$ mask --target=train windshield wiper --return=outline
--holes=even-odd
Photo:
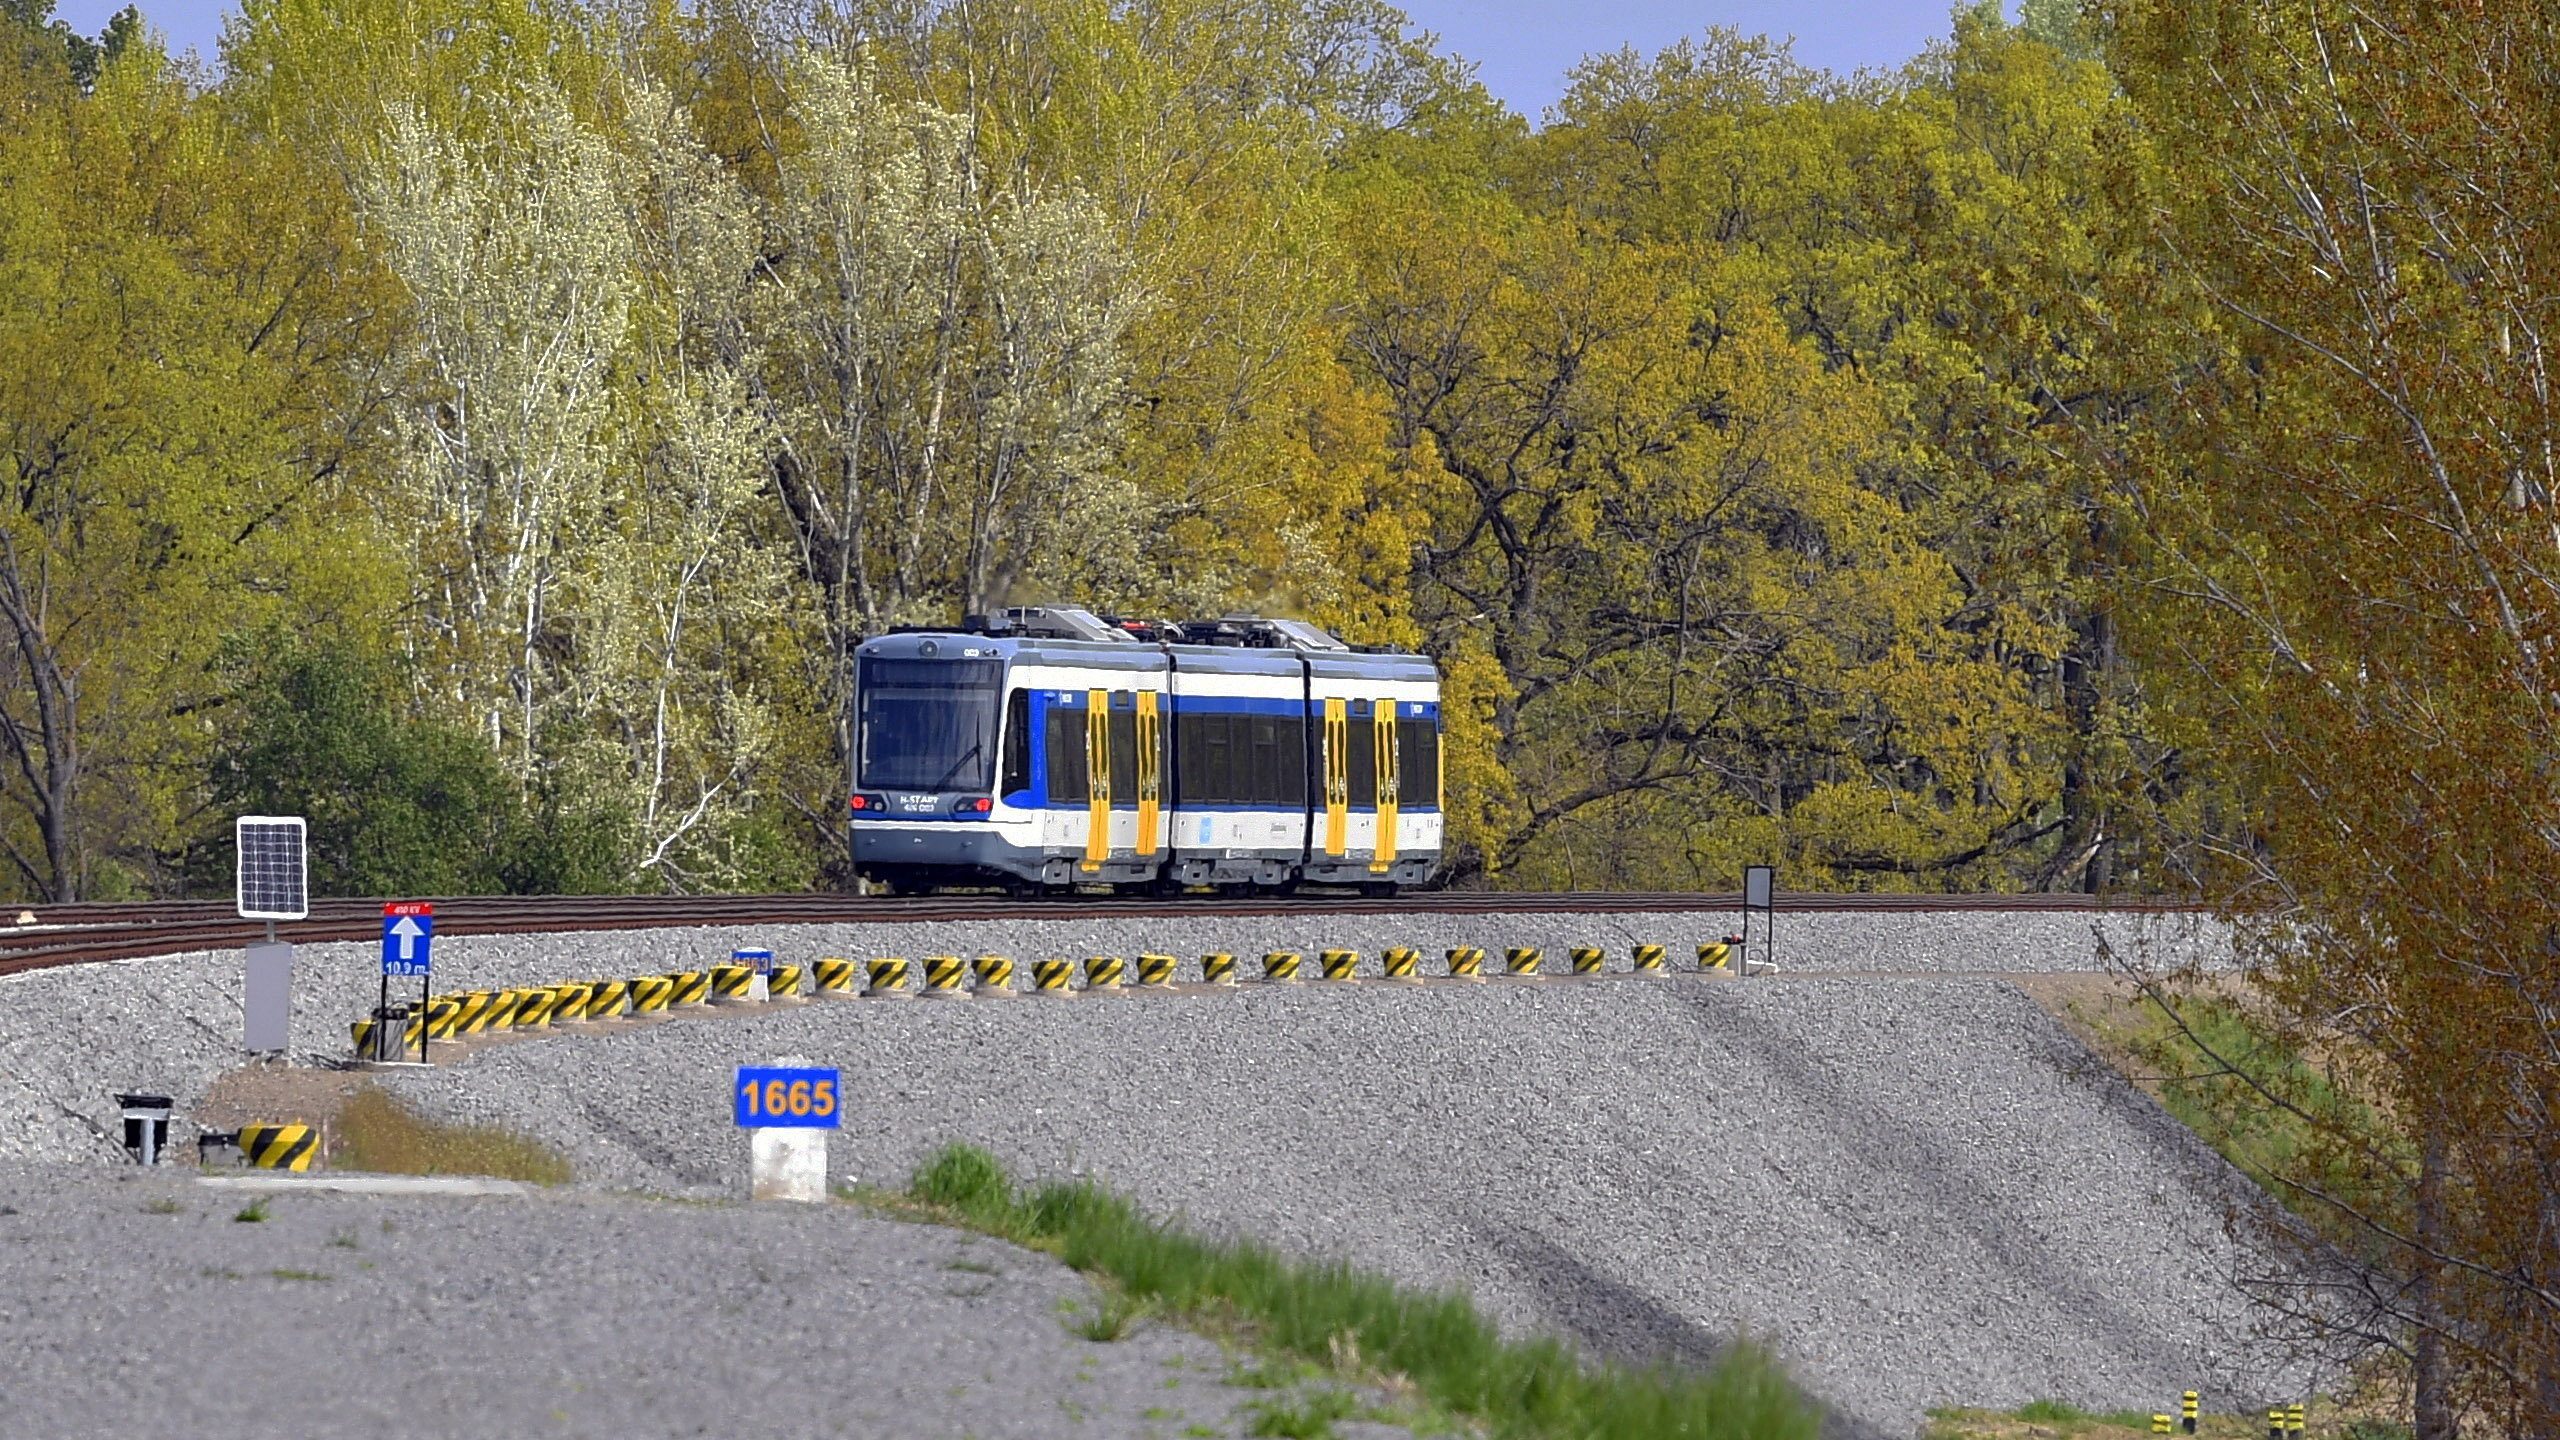
[[[961,769],[982,754],[982,742],[972,744],[936,782],[927,788],[939,792],[946,784],[960,773]]]

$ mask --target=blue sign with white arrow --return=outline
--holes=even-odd
[[[382,974],[386,977],[424,977],[430,974],[433,917],[431,904],[424,902],[395,902],[385,904],[382,947]]]

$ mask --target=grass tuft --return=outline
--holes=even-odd
[[[1153,1314],[1156,1306],[1150,1301],[1114,1290],[1103,1293],[1092,1307],[1079,1310],[1075,1319],[1069,1322],[1070,1330],[1088,1340],[1101,1343],[1120,1341],[1133,1333],[1138,1324]]]
[[[449,1125],[421,1116],[378,1087],[368,1086],[351,1097],[338,1115],[332,1159],[343,1168],[380,1173],[490,1176],[547,1185],[563,1184],[573,1177],[569,1163],[558,1153],[534,1141],[494,1127]]]
[[[1248,1434],[1257,1437],[1277,1437],[1281,1440],[1333,1440],[1333,1422],[1351,1416],[1358,1406],[1353,1396],[1341,1390],[1324,1389],[1302,1393],[1284,1400],[1262,1400],[1249,1407],[1253,1418]]]
[[[1704,1372],[1588,1363],[1568,1345],[1550,1340],[1509,1342],[1461,1296],[1411,1290],[1340,1264],[1293,1261],[1255,1243],[1211,1240],[1145,1217],[1128,1201],[1085,1182],[1048,1184],[1026,1193],[981,1149],[950,1145],[931,1157],[911,1182],[910,1198],[988,1233],[1055,1254],[1077,1270],[1108,1277],[1122,1294],[1170,1313],[1241,1320],[1266,1347],[1321,1365],[1352,1353],[1368,1368],[1407,1377],[1414,1391],[1435,1406],[1474,1420],[1495,1436],[1607,1436],[1614,1440],[1814,1440],[1819,1416],[1773,1361],[1749,1345],[1737,1345]]]
[[[262,1223],[269,1218],[268,1201],[262,1197],[251,1201],[236,1212],[233,1218],[236,1223]]]

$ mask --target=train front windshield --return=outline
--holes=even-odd
[[[996,753],[1003,662],[989,659],[940,660],[864,657],[858,670],[860,783],[864,789],[984,793],[991,787]]]

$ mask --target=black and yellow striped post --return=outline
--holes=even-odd
[[[2282,1407],[2272,1407],[2267,1412],[2269,1440],[2284,1440],[2286,1413]]]
[[[1381,978],[1394,981],[1414,981],[1418,979],[1419,950],[1408,947],[1390,947],[1381,953]]]
[[[1485,952],[1479,947],[1462,947],[1449,948],[1447,955],[1450,978],[1469,981],[1481,981]]]
[[[1536,977],[1542,958],[1541,951],[1535,947],[1512,947],[1506,951],[1507,974],[1516,977]]]
[[[714,1004],[732,1004],[745,1003],[749,998],[749,989],[754,973],[750,966],[724,964],[711,967],[709,971],[711,999]]]
[[[548,1028],[554,1003],[553,993],[547,987],[525,987],[517,991],[518,1002],[513,1015],[513,1028],[521,1030]]]
[[[1702,943],[1698,947],[1698,967],[1702,972],[1731,973],[1730,965],[1732,946],[1724,941]]]
[[[1570,952],[1572,972],[1578,976],[1593,976],[1603,973],[1605,961],[1605,951],[1597,947],[1573,947]]]
[[[1233,987],[1236,983],[1234,954],[1225,952],[1212,952],[1202,956],[1201,964],[1203,983],[1223,987]]]
[[[402,1026],[404,1016],[396,1009],[385,1009],[374,1016],[355,1020],[349,1025],[355,1056],[361,1060],[395,1059],[399,1057],[388,1052],[389,1032]]]
[[[1070,986],[1074,968],[1071,962],[1060,958],[1036,960],[1031,968],[1035,992],[1042,995],[1058,997],[1070,996],[1074,993]]]
[[[805,974],[804,968],[797,964],[777,964],[768,975],[768,998],[792,998],[802,994]]]
[[[1667,947],[1657,944],[1639,944],[1632,948],[1632,972],[1640,974],[1659,974],[1666,972]]]
[[[2200,1398],[2198,1391],[2190,1389],[2183,1392],[2181,1403],[2181,1426],[2185,1434],[2194,1435],[2197,1431],[2199,1420]]]
[[[514,1027],[517,1009],[521,1002],[523,993],[520,989],[510,988],[495,992],[486,1020],[486,1028],[493,1031],[510,1029]]]
[[[1263,957],[1264,983],[1285,984],[1298,984],[1301,956],[1294,952],[1270,951]]]
[[[1333,982],[1355,982],[1358,956],[1356,951],[1341,949],[1328,949],[1320,952],[1320,974],[1322,979]]]
[[[872,958],[867,965],[869,983],[865,993],[871,997],[892,998],[907,996],[908,961],[902,957]]]
[[[1164,988],[1171,985],[1178,958],[1170,954],[1142,953],[1137,958],[1136,984],[1143,988]]]
[[[2301,1436],[2306,1430],[2306,1406],[2301,1403],[2293,1403],[2286,1408],[2286,1425],[2288,1433],[2292,1436]]]
[[[949,955],[932,955],[924,958],[925,993],[942,998],[966,998],[967,993],[963,986],[966,969],[960,957]]]
[[[975,987],[981,995],[1010,995],[1015,993],[1015,963],[1009,956],[987,954],[977,957],[974,963]]]
[[[1117,992],[1121,987],[1126,966],[1120,956],[1090,956],[1085,961],[1085,991]]]
[[[557,996],[553,1014],[554,1021],[583,1021],[588,1019],[595,986],[585,982],[575,982],[554,988]]]
[[[630,982],[617,979],[592,981],[587,1014],[590,1019],[616,1018],[629,1008]]]
[[[855,970],[852,961],[839,957],[824,957],[813,962],[811,972],[818,991],[824,993],[841,993],[850,989]]]
[[[662,1014],[666,1010],[673,988],[673,982],[663,976],[643,976],[632,979],[629,983],[633,1014],[642,1015]]]
[[[2156,1435],[2166,1435],[2171,1433],[2171,1417],[2165,1413],[2154,1413],[2152,1417],[2151,1432]]]
[[[450,999],[435,999],[430,1002],[428,1015],[427,1034],[431,1040],[449,1040],[455,1032],[461,1011],[460,1003]]]
[[[495,997],[493,991],[471,991],[460,998],[460,1011],[455,1028],[457,1034],[467,1035],[480,1033],[489,1028],[489,1018]]]
[[[244,1124],[238,1133],[238,1142],[244,1162],[252,1167],[302,1172],[310,1171],[318,1145],[318,1132],[309,1124]]]
[[[709,989],[709,977],[705,972],[697,971],[671,972],[668,977],[672,987],[670,998],[670,1007],[689,1007],[707,1004]]]

